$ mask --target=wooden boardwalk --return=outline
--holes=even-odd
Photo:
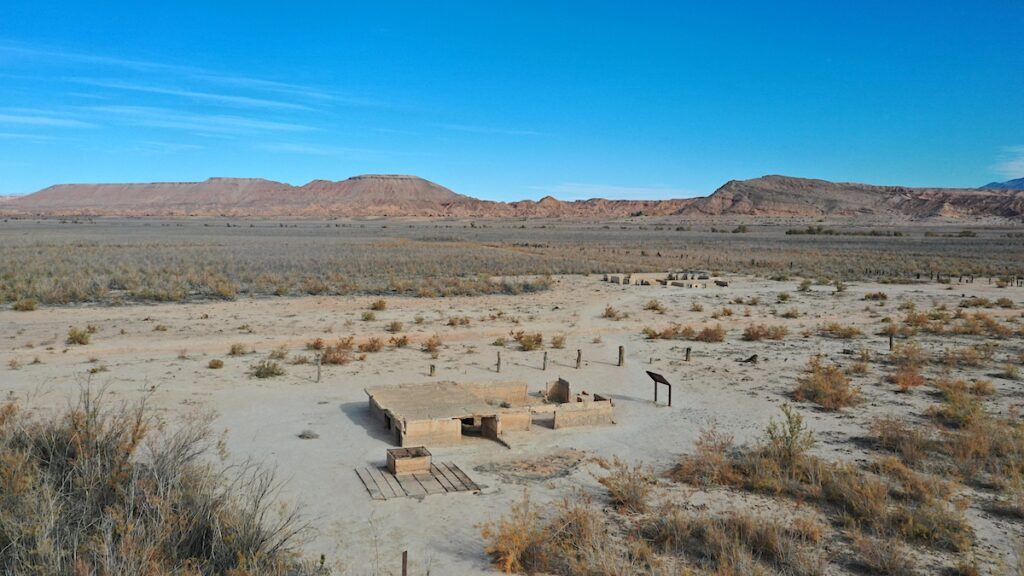
[[[449,461],[431,465],[430,472],[394,475],[383,468],[376,467],[356,469],[357,474],[372,498],[378,500],[407,497],[423,497],[427,495],[452,492],[479,491],[480,489],[458,466]]]

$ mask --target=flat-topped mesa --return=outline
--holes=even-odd
[[[943,218],[948,219],[993,218],[1017,219],[1024,215],[1024,191],[990,185],[980,189],[922,188],[879,186],[772,175],[748,180],[731,180],[707,197],[658,200],[615,200],[596,198],[566,202],[547,195],[538,201],[497,202],[473,198],[412,174],[365,174],[338,181],[317,179],[300,186],[258,178],[215,177],[199,182],[169,182],[113,184],[69,184],[52,186],[29,195],[6,199],[0,205],[3,215],[192,216],[271,217],[386,217],[547,218],[602,219],[636,217],[708,217],[731,216],[754,217],[830,217]],[[1004,186],[1016,186],[1012,180]]]

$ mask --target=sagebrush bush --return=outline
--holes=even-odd
[[[76,327],[71,327],[68,331],[66,340],[66,344],[71,345],[87,345],[90,341],[90,332],[86,329],[80,329]]]
[[[264,379],[284,375],[285,371],[283,367],[276,361],[265,359],[254,364],[250,367],[249,374],[256,378]]]
[[[190,420],[177,430],[168,430],[140,405],[111,407],[101,397],[85,390],[76,405],[52,417],[35,416],[9,403],[0,408],[0,459],[3,463],[3,504],[0,508],[0,572],[7,574],[181,574],[184,566],[193,574],[264,574],[276,576],[327,574],[322,570],[299,560],[297,546],[306,526],[294,511],[273,501],[278,485],[271,474],[251,466],[220,466],[212,453],[215,443],[207,421]]]
[[[859,402],[859,391],[851,386],[849,379],[838,365],[830,364],[824,364],[818,356],[813,356],[809,361],[804,375],[799,377],[793,393],[794,398],[800,401],[808,401],[816,403],[826,410],[838,410],[842,408],[855,405]]]

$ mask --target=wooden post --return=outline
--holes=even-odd
[[[894,336],[891,332],[889,335],[889,349],[891,352],[894,348]]]
[[[543,363],[542,370],[547,370],[548,362],[548,353],[546,350],[543,355]]]
[[[434,364],[430,364],[429,369],[429,374],[432,378],[435,374],[435,370],[436,368]]]
[[[321,379],[321,374],[322,354],[317,352],[316,357],[316,382],[319,383]]]
[[[496,370],[499,374],[501,370],[501,354],[499,350],[497,353]]]
[[[402,576],[408,576],[408,551],[403,551],[402,556]]]
[[[618,349],[618,362],[617,364],[619,367],[624,366],[624,346],[619,346]]]
[[[688,347],[685,350],[685,359],[683,359],[687,362],[689,362],[691,358],[691,349],[692,348]]]
[[[581,349],[577,349],[576,365],[576,369],[579,369],[581,366],[582,357],[582,353]]]

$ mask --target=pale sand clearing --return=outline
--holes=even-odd
[[[856,282],[841,296],[826,286],[799,294],[795,283],[732,276],[728,288],[693,289],[610,285],[592,277],[556,277],[555,289],[541,294],[437,299],[387,298],[387,308],[368,323],[359,319],[373,298],[311,297],[118,307],[47,308],[29,312],[0,311],[0,354],[3,396],[40,409],[66,405],[89,379],[116,400],[148,399],[149,405],[173,419],[197,410],[216,411],[215,430],[226,429],[231,459],[251,458],[277,470],[284,482],[281,499],[300,505],[316,529],[305,549],[312,558],[322,553],[352,574],[396,572],[402,550],[410,550],[412,574],[477,574],[490,572],[478,524],[495,519],[527,492],[535,502],[555,501],[577,489],[599,493],[591,458],[617,456],[665,470],[681,452],[689,451],[702,427],[713,421],[741,442],[753,439],[776,414],[811,353],[821,353],[847,366],[854,361],[843,349],[887,351],[886,338],[874,335],[883,316],[899,316],[897,304],[910,299],[923,309],[942,302],[954,310],[962,296],[1010,297],[1020,307],[1024,290],[1017,288],[998,289],[981,278],[973,284],[894,286]],[[616,425],[552,430],[542,426],[510,436],[512,450],[479,438],[455,447],[430,447],[436,459],[455,462],[483,488],[482,494],[456,493],[418,499],[371,500],[354,469],[383,463],[389,435],[369,414],[364,386],[426,382],[430,363],[437,364],[436,380],[474,381],[523,380],[534,393],[561,375],[574,389],[610,395],[616,404]],[[866,452],[855,442],[874,416],[890,413],[917,419],[931,400],[924,389],[896,395],[876,365],[866,376],[854,377],[867,400],[862,406],[831,414],[798,404],[820,441],[817,452],[830,458],[865,458]],[[285,376],[261,380],[246,375],[250,365],[281,345],[293,355],[312,355],[302,347],[313,338],[388,336],[384,326],[397,319],[413,341],[407,349],[387,349],[345,366],[324,366],[321,383],[315,383],[315,365],[287,365]],[[967,512],[976,532],[978,560],[988,563],[1007,557],[1021,539],[1021,526],[973,507]],[[699,325],[724,306],[735,312],[719,321],[730,331],[723,344],[643,339],[643,326],[663,327],[671,322]],[[494,372],[495,339],[517,329],[567,337],[565,349],[549,349],[549,370],[541,371],[542,351],[522,352],[512,343],[502,350],[502,373]],[[1005,410],[1021,404],[1022,383],[990,377],[993,367],[955,371],[964,377],[989,377],[999,392],[988,408]],[[833,318],[861,327],[866,336],[852,342],[800,335]],[[783,341],[743,342],[742,328],[753,322],[786,325],[790,335]],[[673,407],[654,406],[648,368],[662,373],[674,384]],[[91,325],[98,329],[87,346],[65,346],[67,328]],[[436,361],[418,348],[420,342],[436,332],[445,343]],[[536,461],[523,464],[524,474],[504,469],[510,462],[553,455],[551,471]],[[694,504],[712,503],[722,496],[676,487]],[[949,337],[918,336],[916,340],[933,352],[953,343]],[[1020,339],[1001,341],[997,359],[1022,352]],[[618,322],[600,317],[608,303],[631,316]],[[256,354],[232,357],[226,353],[233,342],[256,348]],[[861,300],[864,292],[888,292],[885,306]],[[470,326],[450,327],[444,321],[454,315],[471,317]],[[758,509],[771,509],[767,499],[736,495]],[[642,308],[653,297],[668,309],[664,315]],[[755,296],[762,302],[755,306],[731,304],[732,298]],[[618,345],[627,347],[626,367],[615,366]],[[788,320],[770,314],[794,308],[803,316]],[[1020,316],[1020,310],[992,309],[994,317]],[[761,360],[756,366],[736,362],[756,352]],[[211,358],[224,359],[223,370],[206,368]],[[583,368],[574,370],[576,349],[583,349]],[[307,428],[320,436],[306,441],[296,436]],[[779,292],[790,292],[790,302],[775,303]],[[692,362],[682,362],[686,346],[693,348]],[[703,303],[704,312],[689,312],[692,302]],[[89,376],[88,369],[102,365],[109,369]],[[7,370],[12,359],[23,366]]]

